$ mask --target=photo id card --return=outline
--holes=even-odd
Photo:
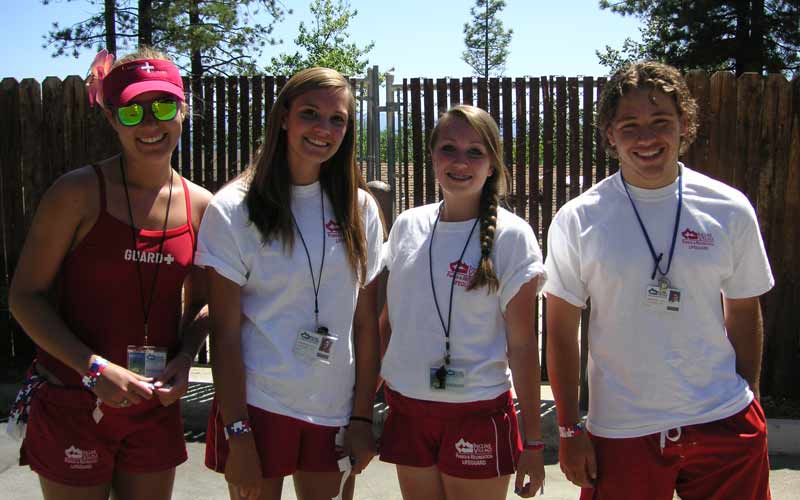
[[[465,385],[466,374],[465,370],[452,367],[453,366],[444,367],[441,365],[430,367],[429,374],[430,389],[437,391],[463,389]]]
[[[129,345],[127,348],[127,368],[131,371],[140,375],[154,378],[159,376],[164,370],[166,366],[167,356],[167,352],[166,348],[151,346],[139,346]]]
[[[338,338],[330,334],[324,327],[320,327],[316,332],[305,330],[298,332],[293,351],[296,358],[306,363],[315,363],[330,364]]]
[[[680,311],[682,296],[682,290],[670,287],[664,287],[657,285],[647,285],[645,288],[644,299],[644,303],[647,308],[656,311],[662,311],[674,313]]]

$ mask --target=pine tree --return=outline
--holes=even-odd
[[[86,0],[98,10],[85,20],[68,27],[62,27],[55,21],[51,30],[44,37],[44,47],[53,47],[53,58],[68,54],[77,58],[82,50],[98,50],[105,47],[114,54],[119,49],[128,51],[143,43],[170,54],[182,68],[189,69],[194,79],[206,74],[254,73],[256,69],[255,58],[260,55],[267,44],[273,45],[280,42],[271,36],[274,25],[288,12],[278,0],[231,0],[224,2],[214,0]],[[263,10],[270,21],[266,24],[252,22],[252,17]],[[53,0],[41,0],[46,5]]]
[[[498,16],[505,6],[505,0],[476,0],[475,5],[469,10],[472,17],[472,24],[465,23],[463,30],[466,49],[462,54],[462,58],[474,71],[476,75],[488,78],[491,74],[502,75],[505,68],[505,63],[509,53],[508,47],[512,38],[513,30],[505,30],[502,22]]]
[[[614,69],[629,61],[641,59],[661,60],[682,69],[733,70],[738,75],[744,72],[800,72],[800,2],[796,0],[626,0],[617,1],[600,0],[600,7],[616,13],[638,17],[645,21],[641,43],[627,38],[621,50],[606,46],[604,52],[596,51],[601,63]]]
[[[349,42],[348,28],[351,21],[358,13],[356,9],[351,10],[349,2],[345,0],[313,0],[309,9],[315,18],[310,29],[301,21],[298,35],[293,43],[305,53],[298,51],[293,54],[284,54],[271,58],[271,62],[265,69],[266,73],[278,75],[291,75],[298,71],[309,67],[320,66],[332,68],[347,76],[359,76],[365,73],[368,62],[367,55],[374,46],[372,41],[361,49],[354,43]]]

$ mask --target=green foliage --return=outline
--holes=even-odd
[[[508,47],[512,38],[513,30],[505,30],[502,22],[498,16],[505,6],[505,0],[476,0],[475,5],[469,10],[472,17],[472,24],[465,23],[463,30],[466,49],[462,54],[462,58],[473,70],[476,75],[488,78],[491,74],[502,75],[505,68],[505,63],[509,53]]]
[[[734,70],[737,75],[745,71],[764,72],[787,72],[800,70],[800,3],[796,0],[650,0],[599,0],[600,7],[622,15],[632,15],[645,21],[645,26],[641,28],[642,42],[626,39],[621,49],[606,46],[604,52],[596,51],[601,63],[613,70],[629,62],[642,59],[660,60],[683,69]]]
[[[356,9],[351,10],[349,2],[345,0],[313,0],[309,8],[315,19],[309,28],[301,21],[298,36],[294,41],[295,45],[302,50],[291,54],[284,54],[271,58],[271,63],[264,68],[268,74],[283,75],[291,75],[298,71],[309,67],[320,66],[331,68],[351,77],[361,76],[365,74],[368,63],[367,55],[374,46],[374,41],[361,48],[354,43],[349,42],[348,28],[351,21],[358,13]]]
[[[281,43],[272,37],[273,26],[288,12],[278,0],[231,0],[223,2],[216,0],[153,0],[151,13],[152,35],[152,46],[174,57],[177,63],[186,69],[192,51],[200,51],[202,66],[202,74],[251,74],[256,72],[255,58],[261,55],[265,46]],[[105,42],[106,28],[104,16],[105,10],[105,0],[88,0],[89,4],[96,7],[97,12],[86,19],[72,26],[64,27],[54,22],[50,31],[43,38],[45,42],[43,47],[53,47],[52,57],[58,57],[68,53],[77,58],[82,50],[101,50]],[[140,22],[137,2],[130,0],[116,0],[115,27],[120,52],[133,50],[138,40]],[[253,17],[263,11],[267,13],[270,22],[266,24],[254,23]],[[54,0],[41,0],[45,6]]]

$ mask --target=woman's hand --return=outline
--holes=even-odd
[[[232,491],[238,494],[238,498],[245,500],[257,500],[261,492],[262,474],[260,460],[252,433],[239,435],[231,436],[228,442],[229,450],[225,468],[225,478],[231,487]]]
[[[353,459],[352,474],[359,474],[369,463],[376,454],[376,444],[375,439],[372,433],[372,426],[369,422],[355,421],[351,421],[345,433],[344,446],[344,452],[346,456],[350,456]]]
[[[123,408],[138,404],[153,397],[153,379],[139,375],[120,366],[109,362],[103,370],[92,392],[106,405],[115,408]]]
[[[533,497],[542,488],[545,478],[545,473],[543,455],[543,450],[523,450],[518,460],[516,477],[515,482],[515,493],[521,497],[526,498]],[[525,484],[525,479],[526,475],[530,478],[529,482]]]
[[[192,363],[192,359],[189,354],[181,352],[169,362],[162,373],[156,379],[154,385],[157,396],[163,406],[169,406],[179,399],[187,392],[189,380],[189,373]]]

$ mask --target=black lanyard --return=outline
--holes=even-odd
[[[148,322],[159,272],[163,258],[162,252],[166,237],[166,233],[171,203],[174,170],[170,167],[169,191],[167,207],[163,225],[161,239],[159,245],[154,276],[151,283],[149,299],[145,302],[143,281],[140,262],[141,258],[141,254],[138,250],[138,245],[137,230],[134,223],[132,208],[127,183],[124,155],[120,156],[120,166],[130,222],[134,255],[132,256],[136,266],[138,279],[140,296],[140,301],[142,309],[144,330],[144,346],[148,345]]]
[[[322,218],[322,236],[323,234],[322,255],[318,276],[318,280],[315,280],[309,251],[299,226],[293,214],[290,209],[291,217],[299,235],[307,257],[311,277],[315,300],[314,308],[315,320],[315,327],[319,330],[319,300],[318,300],[321,283],[322,271],[323,271],[326,251],[326,239],[325,222],[324,201],[322,189],[320,185],[320,195]]]
[[[431,232],[431,236],[429,244],[429,271],[431,283],[431,288],[437,312],[445,337],[445,355],[444,359],[445,365],[450,365],[450,329],[452,313],[454,286],[458,272],[472,235],[478,223],[479,219],[476,220],[471,229],[458,260],[452,277],[449,299],[448,318],[446,326],[439,306],[434,283],[432,259],[432,249],[435,232],[441,213],[441,209],[444,203],[441,203]],[[440,370],[444,372],[444,366]]]
[[[657,255],[653,245],[633,199],[630,193],[621,171],[620,176],[627,195],[635,214],[641,228],[651,254],[655,263],[650,279],[654,280],[657,272],[665,278],[669,272],[673,257],[679,227],[682,202],[682,169],[679,165],[678,186],[678,201],[672,238],[666,270],[662,271],[660,264],[663,257],[663,252]]]

